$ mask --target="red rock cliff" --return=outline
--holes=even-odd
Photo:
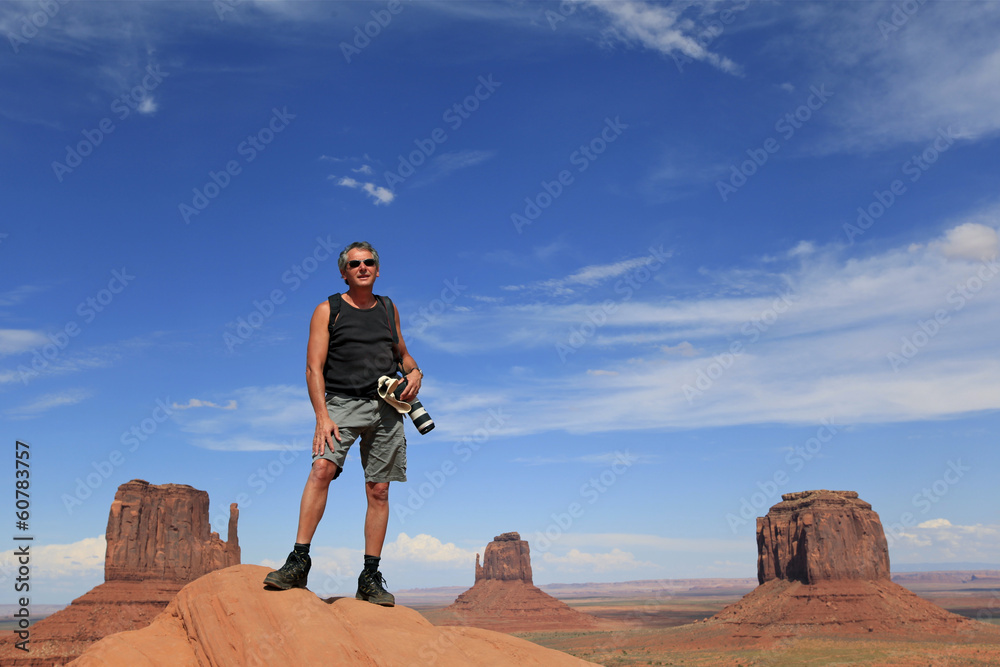
[[[174,484],[152,485],[143,480],[133,480],[119,486],[110,510],[106,534],[105,581],[137,581],[155,579],[186,583],[212,571],[241,563],[237,534],[238,510],[235,504],[231,504],[227,543],[223,542],[216,533],[210,532],[208,493],[186,485]]]
[[[853,491],[817,490],[783,494],[781,502],[771,507],[766,516],[757,518],[758,580],[760,584],[776,579],[802,582],[806,584],[836,580],[889,580],[890,575],[887,543],[878,514]]]
[[[490,580],[521,581],[532,584],[532,576],[528,542],[520,539],[519,532],[508,532],[495,537],[487,546],[484,552],[482,567],[477,553],[475,582],[483,579]]]

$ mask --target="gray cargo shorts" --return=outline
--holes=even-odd
[[[322,454],[313,456],[313,462],[320,458],[326,459],[337,465],[336,479],[343,469],[349,449],[360,436],[360,453],[366,481],[377,483],[398,481],[406,482],[406,443],[402,415],[380,398],[368,399],[331,395],[326,398],[328,414],[338,427],[341,438],[339,443],[334,440],[334,452],[330,451],[329,446],[324,446]]]

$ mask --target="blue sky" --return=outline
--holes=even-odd
[[[0,4],[0,140],[4,209],[0,230],[0,419],[7,448],[19,439],[31,444],[31,533],[36,536],[35,602],[67,602],[101,581],[107,511],[117,486],[131,479],[188,484],[210,492],[214,528],[224,534],[228,503],[239,502],[243,562],[277,565],[291,547],[314,422],[303,382],[307,325],[314,306],[341,287],[333,255],[352,240],[369,240],[383,257],[376,291],[394,297],[409,348],[427,374],[421,398],[438,425],[428,436],[409,430],[409,483],[395,485],[383,568],[391,589],[472,584],[474,554],[498,533],[517,530],[531,543],[536,583],[755,575],[755,518],[791,490],[854,489],[883,517],[893,564],[998,563],[998,284],[1000,7],[994,3],[676,2],[288,2],[31,2]],[[314,541],[315,586],[330,594],[349,589],[361,561],[364,498],[359,461],[352,455]]]

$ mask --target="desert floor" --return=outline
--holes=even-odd
[[[930,637],[905,640],[865,636],[811,638],[790,636],[768,646],[734,647],[693,647],[673,629],[711,616],[727,605],[736,602],[748,589],[733,588],[695,593],[674,594],[660,598],[589,596],[583,590],[578,598],[570,591],[561,591],[560,599],[576,608],[615,623],[620,629],[592,631],[573,630],[511,633],[547,647],[557,649],[590,661],[613,667],[622,666],[696,665],[787,666],[830,665],[888,665],[932,667],[970,665],[994,666],[1000,664],[1000,640],[993,639],[965,642]],[[953,612],[1000,627],[1000,582],[974,583],[919,583],[906,585],[915,593]],[[433,604],[414,604],[431,622],[440,622],[448,616],[441,613],[442,606]]]

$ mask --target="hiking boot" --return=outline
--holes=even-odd
[[[394,596],[384,589],[385,580],[381,573],[377,571],[370,573],[365,569],[359,576],[356,599],[369,601],[374,604],[385,606],[394,606]]]
[[[293,550],[289,555],[285,563],[279,570],[273,571],[264,578],[264,585],[284,590],[296,587],[305,588],[309,571],[311,567],[311,559],[308,554],[301,554]]]

